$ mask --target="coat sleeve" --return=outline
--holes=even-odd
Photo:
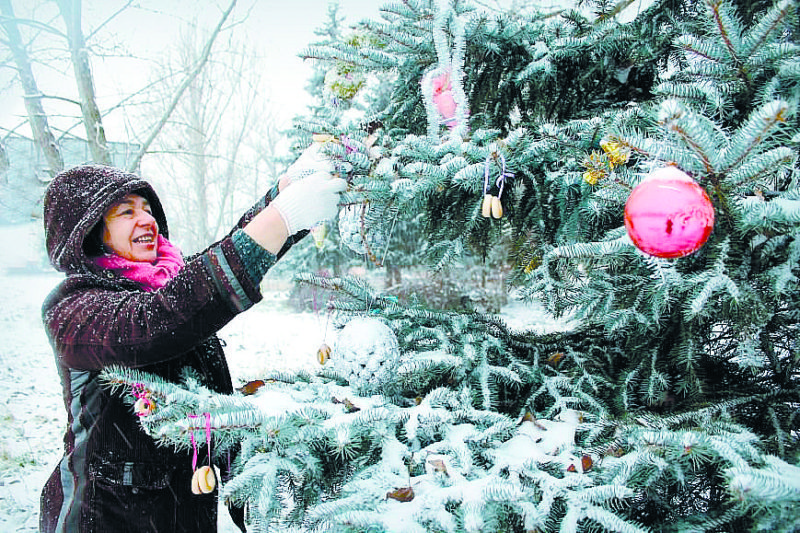
[[[243,257],[230,235],[188,260],[182,271],[158,291],[120,290],[118,283],[105,283],[93,275],[79,275],[68,277],[47,299],[43,307],[43,321],[51,343],[57,355],[67,367],[82,370],[98,370],[108,365],[140,367],[176,358],[218,331],[238,314],[251,307],[262,298],[258,285],[247,273],[246,262],[251,258]],[[244,215],[232,232],[244,225],[272,200],[269,194]],[[293,240],[283,248],[292,246]]]
[[[248,223],[261,211],[274,200],[279,192],[277,183],[260,200],[244,213],[237,223],[230,231],[227,236],[231,237],[235,231],[244,227]],[[308,235],[309,230],[303,230],[288,237],[286,242],[276,256],[279,260],[292,246]]]

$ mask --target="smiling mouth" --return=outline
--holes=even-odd
[[[146,234],[148,235],[143,235],[132,240],[133,243],[138,244],[147,244],[147,245],[156,243],[155,242],[155,236],[151,234]]]

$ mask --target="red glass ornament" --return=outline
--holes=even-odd
[[[663,258],[675,258],[682,257],[699,249],[708,239],[713,229],[714,221],[714,211],[713,206],[705,190],[686,174],[674,166],[667,166],[651,172],[632,192],[625,205],[625,226],[630,237],[637,248],[650,255]]]

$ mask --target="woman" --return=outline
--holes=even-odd
[[[233,391],[228,367],[216,332],[238,314],[260,301],[259,281],[276,260],[313,225],[336,215],[339,193],[345,189],[345,180],[330,177],[331,163],[310,150],[290,170],[290,175],[311,174],[303,179],[271,191],[241,219],[229,235],[185,262],[177,248],[168,241],[168,226],[161,204],[153,188],[138,176],[105,166],[80,166],[61,173],[49,184],[44,201],[44,221],[47,251],[53,266],[67,275],[43,303],[43,322],[56,356],[68,418],[64,456],[42,490],[40,528],[41,532],[216,531],[217,493],[198,495],[191,493],[191,454],[159,446],[142,430],[130,406],[102,386],[97,377],[106,365],[132,366],[175,382],[185,367],[191,368],[206,387],[223,394]],[[244,531],[243,510],[230,509],[235,522]],[[218,465],[227,474],[228,464]]]

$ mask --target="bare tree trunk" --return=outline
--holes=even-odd
[[[277,148],[279,140],[279,133],[275,123],[275,119],[271,114],[259,122],[258,126],[260,133],[259,137],[260,141],[258,152],[259,156],[256,162],[256,169],[260,168],[258,163],[263,162],[266,168],[266,175],[273,179],[277,178],[284,165],[278,163],[278,155]],[[257,199],[264,194],[264,184],[257,179],[252,179],[249,183],[251,187],[250,195],[253,199]]]
[[[93,161],[97,163],[111,165],[112,163],[102,122],[102,117],[96,103],[93,80],[81,25],[81,0],[58,0],[58,4],[61,14],[66,26],[71,58],[79,95],[84,126]]]
[[[258,92],[252,88],[257,85],[248,79],[244,85],[251,88],[242,98],[243,107],[246,111],[241,115],[241,119],[237,121],[237,129],[231,132],[229,145],[225,147],[227,164],[222,176],[220,176],[223,187],[220,192],[222,198],[228,199],[228,206],[219,210],[217,218],[212,228],[212,236],[218,234],[226,223],[226,219],[235,211],[234,193],[237,188],[237,181],[241,177],[237,175],[237,166],[240,151],[247,135],[252,129],[251,124],[257,121],[254,117],[257,108]],[[245,79],[246,57],[243,52],[242,63],[239,63],[237,70],[242,73],[239,80]],[[257,183],[257,175],[251,180]]]
[[[0,12],[3,16],[1,23],[8,37],[8,44],[14,58],[23,89],[25,106],[35,143],[38,145],[44,155],[48,165],[47,172],[51,178],[63,169],[64,163],[58,146],[48,124],[48,119],[41,102],[42,97],[35,80],[32,70],[30,61],[22,41],[10,0],[0,0]]]
[[[245,134],[248,130],[248,120],[251,116],[247,114],[238,129],[238,135],[231,139],[231,143],[227,157],[227,165],[221,177],[223,187],[220,194],[222,199],[227,199],[229,205],[220,209],[217,214],[217,218],[213,225],[211,232],[211,236],[215,235],[223,225],[227,214],[234,209],[234,199],[233,190],[236,184],[236,166],[238,154],[243,142]]]
[[[203,107],[204,101],[202,88],[192,85],[189,89],[189,107],[191,111],[188,115],[187,120],[189,126],[188,131],[188,144],[190,156],[191,179],[193,183],[192,191],[195,196],[195,203],[197,210],[197,216],[193,219],[192,224],[195,228],[195,245],[201,248],[203,243],[211,242],[209,234],[209,217],[208,190],[209,182],[207,158],[207,147],[206,126],[203,122]]]
[[[149,136],[143,144],[139,152],[129,166],[129,170],[134,171],[138,168],[142,158],[169,119],[183,94],[192,82],[203,69],[210,55],[213,44],[221,31],[224,24],[236,4],[236,0],[232,0],[227,10],[223,13],[222,17],[205,46],[200,59],[189,74],[188,74],[179,88],[174,95],[167,109]]]

